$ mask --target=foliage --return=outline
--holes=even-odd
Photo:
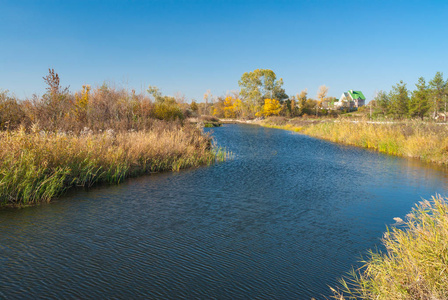
[[[274,116],[279,115],[279,114],[281,110],[281,106],[279,101],[275,99],[265,99],[265,101],[261,111],[256,114],[258,116]]]
[[[398,82],[395,86],[393,86],[389,96],[391,103],[391,111],[397,119],[398,118],[402,118],[408,116],[410,98],[409,97],[409,93],[406,87],[406,84],[402,81],[401,80],[399,84]]]
[[[424,200],[417,205],[407,217],[406,223],[400,218],[394,218],[398,224],[385,233],[382,240],[387,252],[370,251],[367,260],[363,261],[364,266],[357,270],[353,270],[348,278],[341,280],[341,290],[333,289],[336,299],[385,299],[389,300],[400,299],[448,299],[448,253],[447,249],[448,239],[448,209],[447,198],[444,199],[440,196],[436,196],[430,201]]]
[[[318,105],[319,108],[322,108],[322,104],[327,95],[328,91],[328,87],[325,86],[325,85],[321,85],[323,86],[320,86],[317,93]]]
[[[446,100],[447,92],[447,84],[448,83],[443,80],[443,73],[439,72],[437,72],[432,80],[429,81],[429,85],[431,89],[431,97],[434,101],[433,104],[434,116],[435,118],[438,114],[440,110],[441,105],[443,100],[448,101]]]
[[[16,128],[23,123],[30,123],[26,116],[23,108],[17,100],[17,99],[8,95],[8,91],[0,91],[0,130],[8,129],[12,129]]]
[[[241,92],[240,93],[244,100],[250,108],[253,113],[257,112],[257,107],[264,106],[264,99],[275,99],[279,101],[282,101],[288,97],[282,87],[283,83],[283,79],[281,77],[278,81],[275,74],[272,70],[266,69],[257,69],[251,72],[245,72],[242,76],[238,83],[241,88]]]
[[[390,113],[391,106],[391,102],[389,96],[386,92],[382,91],[379,91],[376,95],[373,101],[374,101],[375,105],[375,109],[374,114],[377,115],[381,114],[384,118],[385,117]]]
[[[155,86],[149,85],[147,92],[153,96],[155,101],[154,114],[155,118],[162,120],[168,120],[166,121],[172,120],[181,119],[185,118],[179,105],[179,104],[174,97],[167,96],[163,96],[159,89]]]
[[[425,114],[426,116],[430,109],[429,95],[430,96],[424,77],[420,77],[418,83],[416,84],[417,90],[413,91],[409,107],[409,113],[411,117],[419,117],[423,121]]]
[[[406,88],[406,84],[402,81],[395,85],[389,93],[381,91],[377,94],[372,102],[373,114],[373,118],[384,118],[391,117],[396,119],[413,118],[418,118],[422,120],[426,117],[429,117],[431,113],[433,119],[438,119],[443,109],[445,120],[448,112],[448,84],[443,78],[443,73],[437,72],[433,79],[427,84],[424,78],[420,77],[416,85],[416,89],[410,93]]]
[[[159,101],[155,103],[154,114],[154,115],[157,119],[170,121],[169,120],[183,119],[184,117],[180,107],[173,97],[164,97],[163,101]]]
[[[199,107],[197,103],[193,100],[192,101],[190,105],[191,110],[195,113],[198,113]]]
[[[307,109],[307,90],[305,89],[300,92],[300,94],[297,94],[298,106],[298,115],[301,116],[308,112]]]
[[[82,86],[82,90],[80,93],[76,93],[75,96],[74,113],[76,118],[78,122],[83,122],[84,124],[87,120],[87,111],[89,102],[91,86],[89,85],[84,85]]]

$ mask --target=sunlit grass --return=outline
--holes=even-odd
[[[35,125],[29,133],[22,128],[12,131],[0,132],[0,205],[27,205],[50,200],[64,192],[68,188],[75,186],[89,186],[101,182],[112,184],[121,183],[125,178],[150,173],[164,171],[177,171],[181,169],[203,165],[225,160],[229,155],[226,151],[212,147],[210,137],[205,135],[199,130],[191,126],[168,126],[164,128],[155,128],[145,131],[116,133],[111,130],[96,134],[87,131],[79,135],[43,132]]]
[[[387,300],[404,299],[448,299],[448,206],[446,200],[437,195],[430,201],[425,200],[419,203],[407,217],[406,222],[396,217],[397,225],[385,233],[382,240],[387,252],[383,253],[376,251],[370,251],[363,267],[357,270],[353,270],[347,278],[341,279],[341,288],[333,289],[335,299],[383,299]]]
[[[386,123],[382,124],[365,122],[359,122],[355,123],[347,120],[336,120],[338,121],[316,122],[302,122],[295,124],[291,122],[277,125],[266,121],[263,126],[283,129],[300,132],[307,135],[339,143],[372,149],[380,152],[399,156],[419,158],[423,161],[441,164],[448,164],[448,127],[443,125],[431,123],[425,123],[418,121],[411,121],[400,123]]]

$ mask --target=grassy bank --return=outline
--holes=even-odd
[[[44,201],[48,201],[64,192],[68,188],[76,186],[90,186],[96,183],[116,184],[128,177],[155,172],[172,170],[176,171],[184,168],[193,167],[225,159],[226,153],[212,149],[210,138],[193,126],[182,126],[171,123],[161,123],[150,129],[136,132],[128,131],[117,133],[111,130],[95,134],[87,129],[78,134],[56,133],[43,132],[36,125],[27,132],[22,128],[17,130],[0,132],[0,206],[20,206],[33,204]]]
[[[353,270],[349,277],[341,280],[341,289],[334,290],[336,299],[383,299],[387,300],[404,299],[448,299],[448,206],[446,200],[438,196],[429,201],[423,201],[408,215],[406,222],[396,217],[397,225],[386,232],[382,240],[387,252],[383,253],[371,251],[362,268],[358,270]]]
[[[361,121],[356,123],[341,119],[333,120],[326,120],[302,121],[298,120],[286,121],[277,120],[268,120],[263,124],[265,126],[297,131],[310,136],[327,140],[338,143],[373,149],[383,153],[400,156],[418,158],[423,161],[446,165],[448,164],[448,127],[444,125],[414,121],[391,123],[370,123],[365,121]]]

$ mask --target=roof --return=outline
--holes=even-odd
[[[351,96],[354,100],[357,99],[366,100],[366,99],[362,92],[360,91],[356,91],[350,90],[349,92]]]

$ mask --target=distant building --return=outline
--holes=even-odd
[[[335,108],[358,108],[365,105],[366,98],[365,97],[361,91],[356,91],[350,90],[347,92],[343,93],[338,101],[334,103]]]

